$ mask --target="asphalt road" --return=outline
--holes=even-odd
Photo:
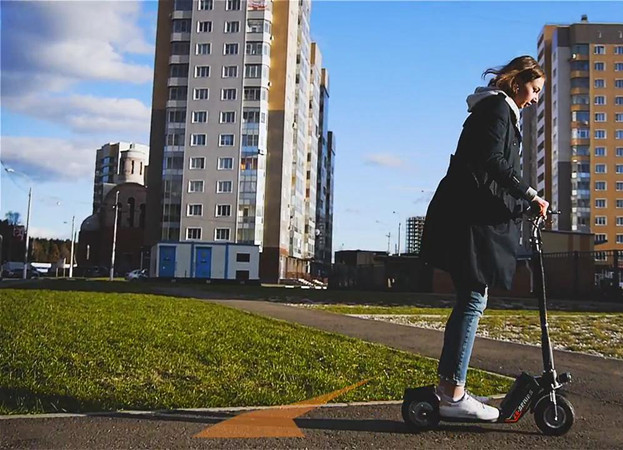
[[[568,397],[575,407],[576,421],[570,432],[563,437],[548,437],[541,435],[530,415],[513,425],[493,424],[447,424],[433,431],[412,434],[402,423],[399,404],[365,405],[318,408],[294,420],[305,436],[295,438],[216,439],[197,438],[193,436],[206,428],[236,415],[238,411],[205,411],[134,415],[113,414],[78,417],[0,419],[0,448],[224,448],[228,449],[251,448],[483,448],[613,449],[623,448],[623,431],[619,417],[623,416],[623,361],[567,352],[556,351],[555,356],[557,370],[572,372],[574,382],[568,387]],[[241,300],[209,300],[247,311],[384,344],[399,349],[437,358],[441,348],[442,332],[355,318],[268,302]],[[533,373],[542,371],[540,348],[477,338],[471,366],[514,377],[523,370]],[[171,295],[201,297],[201,292],[172,287]]]

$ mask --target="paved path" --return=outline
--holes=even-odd
[[[0,420],[0,448],[304,448],[561,448],[599,448],[608,449],[623,448],[623,431],[619,419],[623,414],[623,361],[573,353],[556,351],[555,356],[557,370],[572,372],[575,381],[569,386],[569,398],[576,409],[576,423],[567,435],[555,439],[540,435],[531,416],[514,425],[487,424],[467,425],[456,424],[444,425],[437,430],[417,434],[409,433],[402,422],[399,405],[352,406],[317,409],[295,420],[305,434],[305,438],[255,439],[198,439],[191,437],[210,425],[234,416],[234,412],[198,412],[194,413],[135,416],[114,414],[83,417]],[[276,303],[250,300],[208,300],[254,313],[387,345],[391,347],[436,358],[440,354],[442,336],[441,332],[299,308]],[[477,338],[471,366],[506,375],[514,376],[523,370],[538,374],[542,370],[540,348]],[[161,292],[182,297],[203,297],[202,291],[177,287]]]

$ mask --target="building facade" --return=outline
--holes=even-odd
[[[134,143],[119,142],[115,143],[108,143],[96,150],[93,203],[93,213],[97,213],[105,197],[115,185],[126,183],[136,183],[144,186],[147,178],[147,170],[149,159],[149,147],[145,145]]]
[[[158,169],[150,171],[147,219],[151,225],[146,239],[149,246],[162,241],[188,241],[234,243],[260,246],[260,273],[263,280],[271,281],[308,274],[316,243],[316,197],[321,79],[322,70],[320,50],[311,42],[309,23],[311,6],[309,1],[176,0],[159,2],[150,145],[151,153],[150,166]]]
[[[406,228],[405,245],[406,253],[413,254],[419,254],[421,249],[421,245],[423,230],[424,228],[425,216],[416,216],[412,217],[407,217]]]
[[[623,24],[590,23],[585,15],[580,22],[569,25],[546,25],[538,37],[538,59],[548,77],[535,114],[523,114],[524,134],[527,138],[523,143],[524,159],[524,176],[534,177],[538,191],[556,207],[561,210],[561,215],[552,217],[552,229],[564,231],[593,232],[597,242],[607,241],[608,249],[623,249]],[[536,130],[536,142],[530,140],[525,129]]]

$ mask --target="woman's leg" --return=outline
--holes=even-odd
[[[440,378],[440,386],[447,395],[456,398],[462,397],[466,379],[467,373],[479,320],[482,316],[487,304],[487,287],[483,285],[467,286],[456,283],[457,302],[447,322],[444,337],[444,344],[439,364],[438,371]]]

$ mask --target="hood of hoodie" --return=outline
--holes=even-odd
[[[497,88],[491,87],[477,87],[474,93],[469,95],[466,100],[468,105],[468,112],[472,112],[473,109],[476,104],[485,98],[496,95],[503,94],[507,103],[510,107],[513,112],[515,120],[515,126],[517,126],[520,116],[519,109],[513,100],[503,91]]]

